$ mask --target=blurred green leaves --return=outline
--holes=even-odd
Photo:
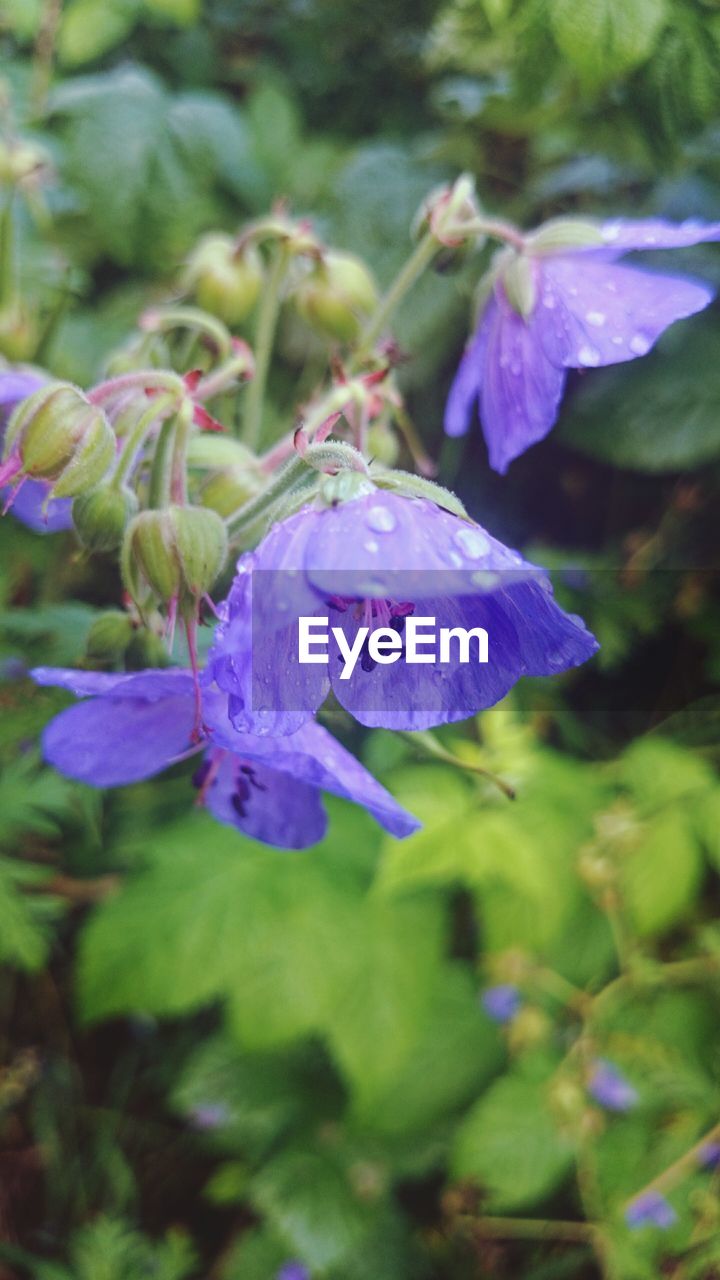
[[[550,22],[560,50],[576,68],[585,82],[593,87],[605,84],[626,73],[647,60],[669,15],[666,0],[596,0],[550,0]]]

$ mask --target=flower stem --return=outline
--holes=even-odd
[[[171,417],[165,420],[159,433],[152,464],[148,498],[148,507],[155,509],[162,509],[168,506],[171,500],[172,471],[173,467],[173,451],[175,427],[175,419]]]
[[[664,1194],[670,1191],[684,1179],[687,1175],[701,1166],[701,1151],[708,1144],[720,1141],[720,1123],[717,1123],[708,1131],[687,1151],[647,1184],[628,1201],[629,1205],[651,1191]]]
[[[175,396],[168,395],[154,399],[129,433],[118,459],[115,471],[111,481],[111,488],[120,489],[132,468],[135,458],[145,439],[158,419],[175,406]]]
[[[245,405],[241,437],[250,448],[256,450],[261,438],[262,419],[267,380],[279,313],[282,287],[290,258],[287,249],[278,245],[269,273],[259,312],[255,346],[255,375],[249,387]]]
[[[483,1216],[467,1220],[467,1225],[480,1237],[493,1239],[548,1240],[574,1242],[592,1242],[595,1232],[593,1223],[543,1219],[530,1219]]]
[[[187,328],[201,334],[211,341],[220,359],[227,359],[232,353],[232,337],[226,326],[216,318],[197,308],[187,306],[150,308],[142,317],[140,322],[142,330],[149,333],[161,333],[181,328]]]
[[[0,217],[0,310],[11,307],[16,297],[15,228],[14,221],[14,193],[11,189],[7,195]]]
[[[383,332],[390,318],[404,297],[431,263],[440,246],[432,233],[428,231],[418,243],[410,256],[381,300],[377,310],[368,323],[362,334],[351,365],[355,368],[371,351],[377,339]]]
[[[128,390],[136,389],[149,390],[163,390],[174,391],[178,397],[184,396],[186,389],[182,379],[178,374],[168,371],[148,369],[121,374],[113,378],[97,384],[87,392],[87,398],[94,404],[101,404]]]

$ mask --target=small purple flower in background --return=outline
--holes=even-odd
[[[720,225],[688,221],[678,225],[651,218],[643,221],[616,221],[577,225],[595,232],[594,243],[563,245],[560,231],[553,242],[551,224],[524,238],[520,254],[514,253],[498,269],[475,334],[465,352],[452,385],[445,413],[445,430],[451,437],[466,433],[476,400],[492,467],[503,474],[511,461],[547,435],[556,420],[568,369],[592,368],[628,361],[647,354],[666,327],[705,308],[715,295],[711,286],[690,279],[614,264],[626,251],[682,247],[720,239]],[[524,297],[513,300],[507,273],[520,263],[525,274]]]
[[[14,516],[34,531],[41,533],[52,533],[72,529],[72,499],[48,499],[49,485],[37,480],[27,479],[15,491],[11,511]],[[9,417],[17,404],[42,386],[45,379],[38,375],[27,371],[0,371],[0,446]],[[0,507],[10,495],[9,490],[0,488]]]
[[[511,1021],[517,1015],[522,1003],[520,993],[515,986],[508,984],[498,984],[498,985],[486,988],[481,997],[482,1006],[491,1018],[501,1024]]]
[[[626,1209],[625,1218],[628,1227],[635,1229],[647,1225],[655,1226],[663,1230],[671,1228],[677,1222],[677,1214],[665,1197],[658,1192],[651,1190],[635,1198]]]
[[[310,1273],[306,1267],[300,1262],[296,1260],[291,1260],[282,1265],[280,1269],[276,1272],[275,1280],[310,1280]]]
[[[194,779],[201,799],[215,818],[262,842],[288,848],[304,848],[323,838],[328,823],[320,792],[327,791],[361,805],[389,832],[400,839],[417,829],[419,824],[328,731],[312,721],[283,742],[239,734],[228,721],[225,698],[207,683],[203,690],[203,741],[197,739],[195,683],[189,670],[149,670],[135,674],[110,674],[40,667],[31,673],[38,685],[64,687],[85,700],[61,712],[44,728],[43,753],[48,763],[70,778],[98,787],[120,786],[145,780],[192,754],[206,752]]]
[[[700,1147],[697,1154],[698,1163],[702,1168],[713,1170],[720,1168],[720,1142],[709,1140]]]
[[[23,659],[19,657],[13,656],[0,661],[0,681],[9,683],[19,681],[25,679],[28,674],[28,669],[27,665]]]
[[[595,1100],[607,1110],[621,1113],[631,1109],[638,1103],[638,1093],[614,1064],[605,1059],[598,1059],[594,1065],[588,1083],[588,1091]]]
[[[261,734],[291,734],[317,711],[331,689],[340,702],[361,724],[414,731],[465,718],[499,701],[522,676],[549,676],[582,664],[597,651],[597,643],[579,618],[566,614],[555,602],[548,577],[479,527],[427,500],[374,489],[330,507],[308,506],[274,526],[255,551],[242,557],[208,660],[208,670],[229,698],[229,716],[239,730]],[[438,626],[486,629],[491,649],[488,663],[458,661],[456,649],[447,663],[377,665],[363,655],[349,679],[343,679],[340,651],[331,639],[327,665],[305,665],[298,660],[298,617],[320,615],[343,628],[347,642],[354,644],[360,625],[382,626],[402,635],[411,614],[435,619]]]
[[[213,1131],[228,1123],[229,1115],[227,1107],[221,1103],[207,1103],[194,1106],[188,1114],[193,1127],[200,1131]]]

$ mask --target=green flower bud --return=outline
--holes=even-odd
[[[502,272],[502,282],[509,302],[516,312],[526,319],[532,314],[537,298],[537,291],[534,271],[532,262],[523,254],[513,254]]]
[[[39,327],[35,316],[21,305],[17,305],[0,314],[0,353],[11,363],[20,363],[32,359],[37,349],[39,338]]]
[[[125,584],[132,598],[141,606],[148,590],[163,602],[177,599],[198,598],[210,590],[223,566],[227,555],[227,536],[224,523],[218,514],[206,508],[172,506],[166,509],[145,511],[134,517],[127,529],[122,550],[122,568]]]
[[[558,218],[550,221],[529,237],[526,242],[528,251],[534,254],[549,254],[561,252],[569,249],[603,245],[605,243],[601,229],[597,224],[577,218]]]
[[[216,512],[222,517],[227,517],[260,491],[261,485],[254,471],[237,468],[230,468],[210,475],[204,483],[200,495],[202,505]]]
[[[134,626],[128,614],[120,611],[111,611],[103,614],[94,621],[88,634],[85,657],[89,665],[100,665],[115,666],[119,664],[132,640],[134,633]]]
[[[137,510],[138,504],[136,495],[127,488],[116,488],[107,483],[75,498],[72,509],[73,523],[83,545],[93,552],[110,552],[120,546],[126,526]]]
[[[243,322],[252,310],[259,297],[264,279],[262,259],[255,245],[247,244],[239,248],[236,241],[227,234],[213,233],[202,238],[188,260],[183,281],[184,287],[191,291],[199,306],[232,327]]]
[[[17,406],[9,421],[5,438],[5,459],[15,452],[21,461],[21,474],[52,482],[51,497],[73,497],[95,486],[104,478],[115,458],[115,435],[102,410],[90,402],[79,389],[67,383],[49,383],[28,397]]]
[[[411,236],[419,241],[429,230],[441,245],[453,248],[468,244],[478,247],[484,243],[485,238],[477,229],[477,221],[480,215],[473,177],[469,174],[462,174],[450,185],[436,187],[425,199],[416,214],[411,227]]]
[[[378,292],[373,278],[365,264],[355,255],[329,250],[300,282],[292,297],[299,315],[313,328],[325,336],[344,342],[351,342],[358,336],[364,319],[371,313],[378,301]]]
[[[47,151],[35,143],[24,139],[19,139],[13,142],[0,142],[0,182],[4,185],[13,186],[49,165],[49,157]]]

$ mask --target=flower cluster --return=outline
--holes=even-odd
[[[706,306],[712,295],[706,284],[617,264],[629,250],[686,246],[720,238],[718,224],[557,220],[528,235],[481,214],[470,178],[465,177],[431,195],[420,210],[414,254],[384,299],[361,261],[323,244],[309,224],[278,208],[232,235],[210,234],[189,258],[180,286],[198,305],[157,307],[140,318],[140,333],[110,360],[112,376],[86,391],[32,369],[0,372],[1,488],[8,509],[39,533],[74,528],[86,550],[118,553],[128,614],[108,627],[107,667],[123,660],[118,640],[140,627],[172,652],[176,621],[184,627],[191,670],[159,665],[133,674],[103,670],[35,670],[36,682],[65,688],[82,700],[52,721],[44,735],[45,757],[63,773],[99,788],[138,782],[190,756],[201,756],[194,777],[199,799],[216,818],[270,844],[299,849],[319,840],[325,828],[322,791],[360,803],[394,836],[406,836],[418,825],[315,718],[330,694],[362,725],[417,732],[469,717],[501,700],[522,677],[550,677],[586,663],[598,646],[580,619],[561,610],[547,575],[470,518],[457,498],[426,478],[433,470],[412,430],[393,371],[401,356],[388,331],[392,309],[423,269],[495,237],[503,245],[482,282],[480,324],[457,373],[447,404],[446,430],[461,435],[477,399],[493,466],[499,469],[548,432],[557,413],[568,369],[594,367],[643,356],[669,324]],[[279,313],[288,303],[293,317],[333,347],[330,383],[302,407],[302,424],[261,452],[267,375]],[[466,661],[459,648],[409,661],[382,661],[368,633],[380,628],[398,657],[428,618],[452,634],[491,636],[491,660]],[[634,1091],[608,1063],[597,1062],[587,1088],[601,1105],[618,1111],[634,1105]],[[332,634],[325,660],[300,661],[297,622],[325,615]],[[520,999],[513,987],[486,990],[482,1003],[498,1022],[513,1019]],[[220,618],[202,671],[196,628],[206,605]],[[247,382],[240,440],[218,418]],[[216,606],[210,598],[233,548],[241,554],[226,599]],[[387,469],[399,451],[398,429],[421,475]],[[256,351],[226,327],[240,325],[257,308]],[[350,670],[341,662],[343,642],[356,655]]]

